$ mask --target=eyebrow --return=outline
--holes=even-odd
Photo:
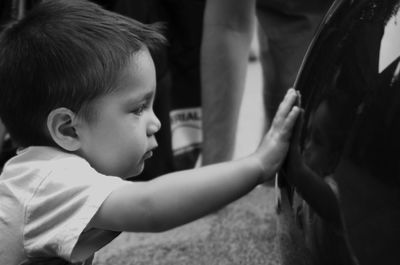
[[[152,89],[151,91],[144,93],[142,97],[140,98],[144,99],[149,100],[155,96],[155,89]]]
[[[140,94],[137,96],[133,98],[131,98],[127,100],[128,104],[137,104],[142,101],[144,100],[147,101],[153,98],[154,98],[155,94],[155,89],[151,90],[144,93]]]

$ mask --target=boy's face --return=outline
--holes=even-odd
[[[79,135],[81,143],[80,155],[89,161],[90,164],[98,171],[103,174],[117,176],[125,178],[134,176],[140,174],[144,167],[145,160],[153,155],[151,151],[158,146],[154,135],[160,128],[161,124],[153,112],[152,108],[155,94],[156,81],[154,64],[149,52],[146,50],[142,50],[134,55],[123,70],[116,84],[116,90],[97,99],[94,103],[94,108],[95,116],[92,122],[82,121],[79,130]]]

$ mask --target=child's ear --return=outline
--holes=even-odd
[[[76,120],[77,118],[75,113],[68,109],[63,107],[52,110],[48,116],[47,121],[47,126],[49,133],[52,138],[54,142],[64,149],[68,151],[77,151],[80,147],[80,143],[79,138],[76,132],[75,127]]]

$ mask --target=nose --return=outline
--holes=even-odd
[[[151,136],[153,135],[160,130],[161,126],[161,122],[160,121],[154,113],[153,114],[151,118],[151,119],[147,128],[147,136]]]

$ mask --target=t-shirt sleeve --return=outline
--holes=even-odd
[[[101,205],[105,200],[114,190],[127,184],[127,182],[119,178],[100,174],[90,167],[87,162],[79,159],[71,159],[66,164],[63,160],[63,165],[59,167],[53,167],[41,182],[32,196],[27,202],[25,208],[24,244],[28,257],[43,256],[58,256],[70,261],[73,250],[77,243],[80,236]]]

